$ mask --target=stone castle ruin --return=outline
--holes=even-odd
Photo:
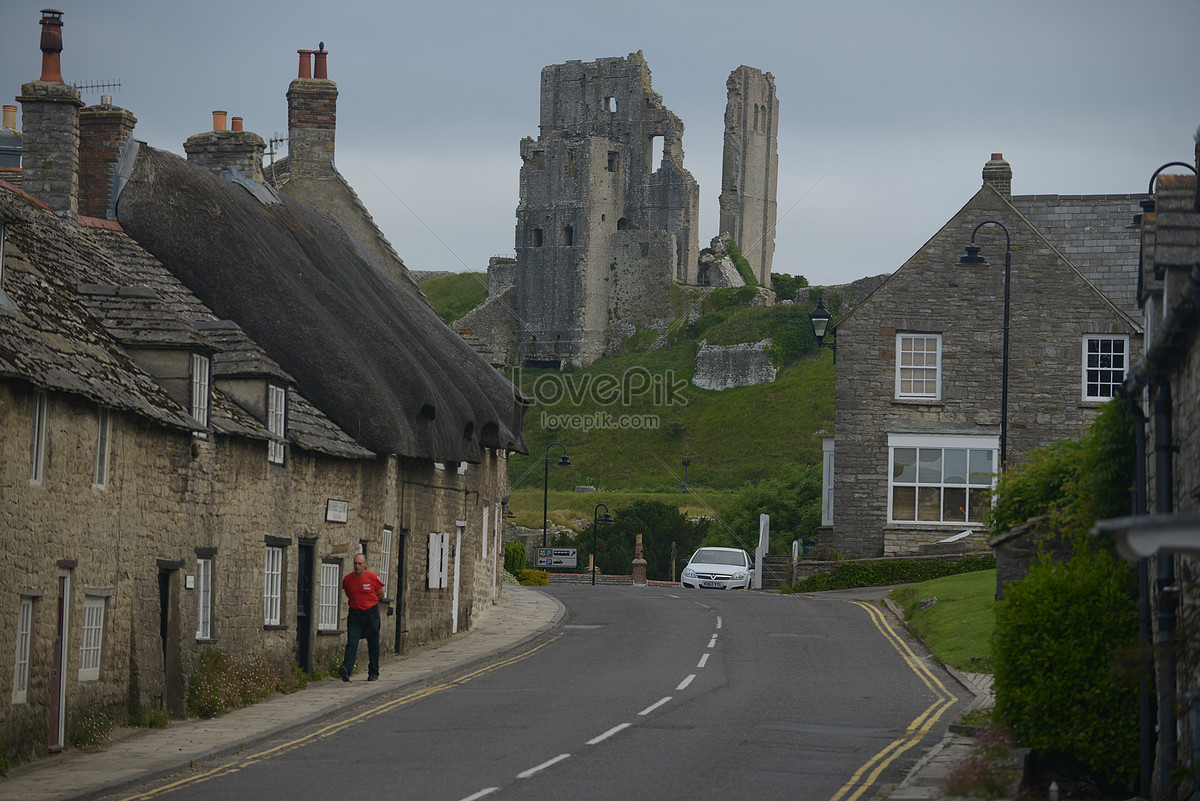
[[[741,245],[760,284],[769,286],[775,221],[777,102],[772,75],[742,66],[730,75],[718,254],[702,253],[698,245],[699,185],[683,164],[683,122],[663,104],[662,97],[651,88],[650,69],[640,52],[627,56],[547,66],[542,70],[539,137],[522,139],[515,265],[494,265],[505,274],[489,278],[489,299],[455,326],[488,343],[503,363],[547,366],[588,365],[640,329],[661,328],[675,316],[679,285],[742,285],[738,272],[725,264],[723,237],[731,235]]]

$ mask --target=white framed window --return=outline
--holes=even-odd
[[[385,526],[382,531],[379,567],[377,574],[384,586],[385,596],[387,593],[387,588],[390,578],[390,564],[393,540],[393,531],[391,527]]]
[[[448,587],[449,550],[449,534],[433,532],[429,536],[429,552],[428,585],[429,589],[440,589]]]
[[[33,599],[28,597],[21,597],[19,604],[16,638],[12,700],[13,704],[26,703],[29,674],[29,662],[33,604]]]
[[[1129,339],[1127,335],[1084,335],[1083,342],[1082,399],[1086,401],[1101,401],[1117,396],[1117,391],[1123,382],[1129,365]]]
[[[269,432],[282,439],[285,433],[286,411],[286,388],[269,383],[268,388],[267,423]],[[285,447],[282,441],[270,440],[268,444],[268,460],[271,464],[282,465],[285,459]]]
[[[111,421],[110,410],[102,406],[97,408],[97,436],[96,453],[92,487],[98,489],[104,489],[106,485],[108,468]]]
[[[340,562],[322,562],[320,574],[320,588],[318,602],[318,631],[335,631],[338,627],[341,578],[341,569]]]
[[[105,597],[85,596],[83,607],[80,652],[79,680],[99,680],[99,673],[104,621]]]
[[[264,625],[271,626],[277,626],[281,624],[281,598],[283,551],[282,547],[268,545],[265,549],[264,594]]]
[[[892,523],[919,523],[980,525],[990,505],[996,475],[998,435],[905,435],[889,434],[889,489],[888,520]]]
[[[923,399],[940,399],[941,359],[941,334],[896,334],[896,368],[895,397],[900,398]]]
[[[833,437],[822,437],[823,462],[822,467],[822,489],[821,526],[833,526],[834,458],[835,454],[834,441]]]
[[[213,559],[209,557],[198,557],[196,571],[197,624],[196,629],[196,640],[206,640],[212,638],[212,579]]]
[[[207,355],[192,353],[191,358],[191,413],[194,419],[204,427],[208,427],[211,398],[210,386],[211,382],[211,360]]]
[[[39,391],[34,393],[31,415],[30,470],[30,483],[35,484],[41,484],[44,476],[44,467],[47,433],[48,401],[46,392]]]

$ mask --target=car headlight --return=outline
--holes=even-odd
[[[737,580],[742,580],[746,578],[748,574],[746,571],[742,570],[741,571],[737,571],[733,573],[733,578]]]
[[[696,574],[694,570],[690,567],[686,567],[682,573],[683,577],[690,578],[695,578]]]

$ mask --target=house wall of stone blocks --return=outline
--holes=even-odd
[[[1018,464],[1030,450],[1087,430],[1102,403],[1083,399],[1083,345],[1085,334],[1128,337],[1127,367],[1140,356],[1140,327],[1095,288],[991,185],[986,185],[930,241],[875,292],[838,322],[836,331],[834,527],[821,536],[821,550],[848,556],[888,556],[917,553],[921,547],[970,529],[963,547],[985,547],[981,519],[958,522],[889,522],[890,445],[894,438],[998,437],[1001,430],[1005,234],[997,225],[982,227],[974,240],[987,264],[959,264],[974,229],[986,219],[1001,222],[1011,235],[1011,273],[1007,443],[1008,465]],[[940,334],[940,394],[935,399],[897,398],[897,333]]]

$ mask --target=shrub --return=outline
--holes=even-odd
[[[1137,640],[1135,569],[1099,546],[1082,547],[1069,561],[1056,563],[1048,557],[1040,558],[1023,581],[1010,585],[998,607],[994,641],[996,718],[1012,727],[1021,741],[1041,754],[1061,753],[1074,758],[1106,782],[1128,783],[1138,770],[1137,681],[1118,665],[1132,651]]]
[[[514,576],[519,574],[525,567],[527,558],[525,546],[522,541],[514,540],[506,543],[504,550],[504,570]]]
[[[966,758],[951,769],[943,780],[942,789],[946,795],[954,797],[987,798],[1009,798],[1021,777],[1020,766],[1013,754],[1015,745],[1011,732],[1001,725],[992,722],[979,731]]]
[[[85,751],[96,750],[105,742],[115,727],[115,721],[109,713],[102,709],[97,708],[86,712],[77,719],[71,731],[70,740],[73,746]]]
[[[130,714],[126,717],[125,726],[133,728],[166,728],[169,723],[169,713],[164,709],[142,706],[135,712]]]
[[[547,571],[531,569],[522,569],[517,573],[519,584],[527,586],[546,586],[549,584]]]
[[[269,697],[283,686],[292,686],[295,671],[291,663],[277,670],[270,665],[264,656],[250,660],[238,661],[226,652],[214,646],[206,646],[201,652],[198,666],[189,684],[187,702],[188,712],[202,718],[215,717],[228,711],[255,703]]]
[[[795,584],[795,592],[812,592],[870,586],[883,586],[893,584],[914,583],[961,573],[995,569],[995,558],[990,554],[956,561],[946,560],[912,560],[848,561],[841,564],[831,572],[815,574]]]

